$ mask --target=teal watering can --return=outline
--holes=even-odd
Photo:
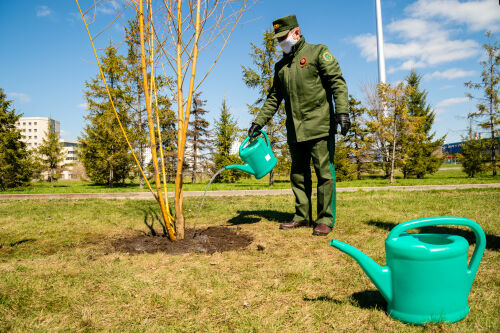
[[[261,130],[261,132],[265,138],[259,137],[255,139],[247,145],[251,138],[247,137],[241,144],[239,148],[239,155],[245,164],[243,165],[229,165],[224,168],[225,170],[234,169],[240,170],[253,175],[258,179],[262,178],[269,173],[273,169],[277,162],[277,160],[272,151],[268,136],[265,131]]]
[[[335,247],[354,258],[379,290],[388,303],[387,313],[394,318],[407,323],[422,324],[433,322],[456,322],[466,317],[469,311],[468,296],[486,246],[486,240],[484,232],[477,223],[469,219],[458,217],[431,217],[402,223],[393,228],[385,241],[386,259],[386,266],[382,267],[359,250],[345,243],[332,239],[330,245]],[[456,235],[438,234],[406,234],[407,230],[436,225],[460,225],[470,227],[475,234],[476,244],[471,260],[467,264],[469,244],[465,238]]]

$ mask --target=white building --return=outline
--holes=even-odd
[[[21,117],[15,126],[20,129],[23,136],[22,139],[27,145],[29,149],[35,149],[40,146],[47,135],[50,123],[51,123],[56,133],[60,136],[60,122],[56,120],[46,117]],[[71,165],[77,163],[77,150],[79,143],[73,140],[59,139],[65,155],[62,167],[62,179],[67,180],[73,178],[72,172],[73,168]]]
[[[16,124],[16,127],[20,129],[23,136],[22,140],[26,143],[29,149],[34,149],[41,145],[42,141],[46,137],[49,126],[50,121],[54,127],[54,129],[59,135],[60,131],[60,122],[46,117],[21,117]]]

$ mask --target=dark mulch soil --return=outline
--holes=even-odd
[[[134,254],[164,252],[170,254],[197,253],[203,253],[212,254],[216,252],[220,252],[243,249],[251,243],[254,238],[240,231],[241,228],[227,227],[218,226],[216,227],[209,227],[205,229],[185,229],[185,238],[176,242],[171,242],[167,237],[161,236],[143,235],[145,234],[115,240],[112,244],[116,251]]]

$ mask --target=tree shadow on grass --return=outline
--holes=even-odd
[[[462,229],[454,227],[440,226],[431,226],[429,227],[417,228],[413,230],[418,230],[419,233],[430,233],[451,234],[461,236],[467,239],[470,245],[475,244],[476,241],[475,236],[473,231],[469,229]],[[485,233],[486,237],[486,249],[496,251],[500,251],[500,237],[496,235],[490,234]],[[397,223],[380,221],[376,220],[370,220],[365,223],[379,228],[390,231],[397,225]]]
[[[271,210],[253,210],[251,211],[238,211],[238,215],[228,220],[228,224],[234,225],[247,224],[251,224],[255,223],[260,222],[262,218],[274,222],[282,223],[291,221],[293,217],[293,214],[287,212],[283,212]]]
[[[158,214],[154,209],[150,207],[151,208],[145,209],[141,209],[141,210],[144,214],[144,223],[148,229],[149,229],[152,236],[156,236],[159,234],[158,233],[155,228],[155,224],[157,224],[161,226],[162,232],[161,236],[162,236],[166,237],[168,234],[166,226],[163,220],[163,219],[160,218]]]

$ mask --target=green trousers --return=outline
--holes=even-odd
[[[334,154],[335,148],[334,141],[334,137],[326,137],[322,138],[293,144],[289,144],[292,161],[291,172],[290,178],[293,192],[295,196],[295,210],[294,220],[298,222],[303,222],[312,223],[312,204],[311,200],[312,190],[311,169],[310,164],[312,160],[318,180],[317,189],[317,218],[316,223],[326,224],[331,227],[334,226],[336,211],[336,185],[334,163]]]

